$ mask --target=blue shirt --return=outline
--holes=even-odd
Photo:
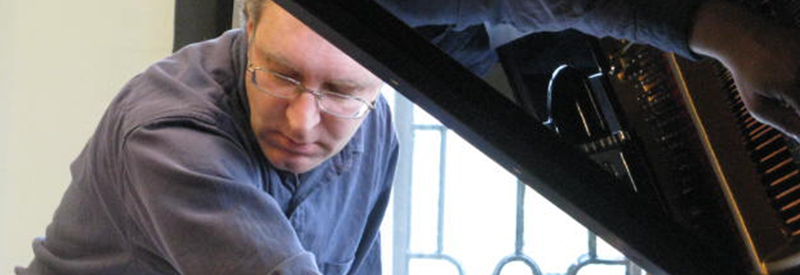
[[[111,104],[92,138],[70,168],[73,179],[43,239],[34,241],[35,258],[27,269],[17,269],[17,274],[317,274],[381,274],[379,226],[390,196],[390,188],[398,153],[398,145],[385,99],[381,99],[342,151],[308,172],[297,175],[274,169],[262,154],[250,128],[246,95],[243,84],[246,61],[246,37],[243,31],[233,30],[216,39],[189,46],[152,66],[129,82]]]
[[[418,0],[375,0],[382,6],[415,28],[434,25],[443,26],[445,30],[435,37],[431,37],[433,42],[476,74],[483,74],[498,60],[493,46],[499,46],[513,38],[529,33],[573,29],[592,36],[601,37],[609,36],[649,45],[692,59],[699,59],[697,55],[690,50],[688,42],[698,7],[706,0],[456,0],[440,1]],[[512,35],[497,34],[497,30],[513,29]],[[502,36],[496,41],[489,41]]]

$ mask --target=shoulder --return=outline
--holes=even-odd
[[[239,83],[242,76],[240,59],[244,59],[238,45],[242,43],[243,36],[241,31],[229,31],[218,38],[187,46],[174,54],[154,64],[128,82],[110,105],[104,119],[117,120],[121,131],[127,133],[149,124],[167,121],[189,121],[214,125],[221,129],[236,131],[235,124],[245,124],[244,110],[239,93]]]
[[[243,36],[241,31],[231,31],[215,39],[191,45],[149,67],[126,84],[108,108],[92,140],[93,147],[103,148],[102,152],[113,151],[123,153],[122,157],[129,155],[132,144],[147,145],[135,147],[142,150],[156,147],[174,155],[164,155],[159,157],[185,158],[180,161],[196,161],[192,158],[216,155],[237,156],[252,159],[246,152],[252,151],[253,144],[250,140],[246,111],[239,96],[239,87],[237,82],[241,77],[239,59],[244,58],[238,48]]]
[[[154,173],[162,172],[166,178],[177,180],[181,178],[193,179],[202,178],[208,179],[212,178],[232,180],[234,182],[245,182],[254,183],[258,181],[253,178],[258,169],[257,159],[252,157],[252,148],[248,148],[239,136],[216,121],[194,117],[174,116],[164,116],[137,127],[125,135],[121,143],[122,159],[130,175],[152,177]],[[129,171],[135,167],[137,171]]]

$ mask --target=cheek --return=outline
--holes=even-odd
[[[250,110],[250,117],[252,126],[256,130],[263,128],[268,121],[273,121],[278,118],[282,108],[281,104],[275,100],[258,92],[252,92],[248,91],[248,102]]]
[[[338,118],[328,116],[324,119],[324,123],[326,131],[331,140],[336,142],[338,146],[336,147],[341,147],[348,142],[360,126],[363,119],[355,120],[346,120]]]

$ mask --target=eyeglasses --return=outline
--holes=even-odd
[[[251,73],[251,80],[254,86],[260,91],[275,97],[286,99],[292,99],[304,92],[314,95],[317,104],[321,111],[339,118],[352,119],[357,119],[362,117],[370,111],[375,109],[375,103],[367,101],[359,97],[340,93],[322,90],[313,90],[306,87],[299,81],[292,78],[271,70],[253,65],[248,60],[248,66],[247,70]]]

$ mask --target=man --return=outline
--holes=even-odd
[[[94,136],[72,167],[73,180],[44,239],[34,242],[35,258],[27,269],[17,269],[18,274],[304,274],[380,273],[378,229],[389,197],[398,148],[387,105],[378,90],[383,82],[272,2],[265,2],[263,7],[252,11],[245,31],[231,31],[215,40],[190,46],[149,68],[130,82],[110,106]]]
[[[248,18],[245,30],[233,30],[214,40],[195,44],[152,66],[127,84],[109,108],[92,139],[71,168],[74,178],[44,238],[34,242],[35,258],[28,268],[15,270],[23,274],[381,274],[378,229],[387,203],[398,149],[385,100],[377,93],[381,81],[274,3],[261,0],[251,0],[246,3]],[[718,44],[713,31],[742,28],[716,25],[727,20],[716,12],[733,10],[749,21],[751,16],[727,4],[710,0],[699,7],[685,3],[667,13],[679,18],[665,24],[652,23],[639,39],[691,56],[689,43],[696,52],[717,55],[733,67],[748,67],[744,57],[724,51],[729,46]],[[605,28],[611,33],[629,37],[631,32],[614,28],[611,14],[627,17],[613,9],[593,15],[595,6],[580,1],[565,12],[558,2],[523,2],[522,6],[550,14],[573,19],[531,26],[548,20],[540,15],[509,21],[526,31],[541,30],[543,25],[558,28],[575,27],[589,33]],[[512,11],[523,14],[533,10],[504,8],[470,9],[485,1],[462,1],[456,16],[446,14],[404,13],[406,6],[382,3],[414,25],[453,23],[471,25],[480,22],[498,23]],[[769,83],[782,83],[798,75],[783,75],[781,81],[740,68],[741,78],[757,84],[766,77]],[[793,98],[785,89],[775,89],[771,96],[786,100]],[[788,63],[765,58],[766,62]],[[793,53],[780,52],[790,59]]]

